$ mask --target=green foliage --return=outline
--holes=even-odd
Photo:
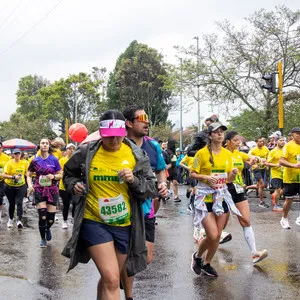
[[[166,141],[170,138],[172,137],[172,129],[170,126],[166,125],[159,125],[155,126],[151,126],[150,131],[150,136],[154,138],[155,137],[159,137],[162,141]]]
[[[164,124],[167,120],[168,114],[173,105],[171,98],[172,86],[167,73],[166,66],[163,62],[162,57],[155,49],[151,48],[134,40],[125,51],[118,59],[114,70],[110,75],[107,88],[108,106],[112,109],[116,109],[121,111],[126,107],[130,105],[135,104],[142,106],[149,115],[152,125]]]

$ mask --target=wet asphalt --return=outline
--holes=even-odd
[[[295,225],[295,220],[300,210],[300,202],[295,202],[289,216],[291,230],[282,230],[279,222],[282,214],[273,212],[271,208],[267,209],[258,208],[258,199],[249,197],[251,212],[251,220],[255,235],[258,250],[267,248],[270,256],[253,267],[250,252],[243,236],[243,232],[235,216],[231,216],[226,230],[232,234],[233,239],[229,242],[220,246],[212,262],[219,275],[217,279],[195,274],[190,270],[191,254],[198,249],[193,239],[193,216],[186,211],[188,201],[185,197],[185,187],[180,187],[181,203],[175,204],[172,199],[162,203],[157,218],[155,251],[153,261],[147,270],[136,276],[134,286],[134,299],[262,299],[300,299],[300,226]],[[25,226],[21,231],[15,228],[10,229],[6,228],[7,216],[3,218],[0,227],[0,299],[96,299],[96,287],[99,275],[92,261],[85,265],[80,265],[67,274],[68,260],[60,254],[71,233],[71,228],[64,231],[61,227],[62,215],[58,214],[59,222],[53,225],[53,238],[46,249],[39,248],[39,237],[36,211],[28,204],[28,211],[24,214]],[[268,194],[266,202],[270,204],[270,198]]]

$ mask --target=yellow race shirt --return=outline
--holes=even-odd
[[[193,165],[191,169],[197,173],[203,175],[215,175],[217,176],[222,175],[226,175],[226,178],[228,173],[232,171],[233,167],[233,157],[231,152],[224,148],[222,148],[218,154],[212,154],[214,161],[214,167],[209,160],[211,155],[210,154],[207,145],[205,147],[201,149],[195,154],[194,161]],[[212,195],[207,195],[205,198],[205,202],[212,202]],[[207,180],[202,182],[208,184]]]
[[[18,187],[24,185],[25,183],[25,176],[27,173],[28,168],[29,164],[26,160],[20,160],[19,162],[15,162],[15,160],[14,159],[10,159],[6,164],[4,168],[4,173],[11,176],[20,174],[22,175],[21,179],[17,182],[16,182],[12,179],[4,179],[5,183],[10,186],[14,187]]]
[[[0,156],[0,181],[3,181],[2,175],[5,164],[11,159],[9,156],[4,153],[1,153]]]
[[[193,166],[194,157],[192,157],[185,155],[181,161],[181,163],[182,163],[190,168]]]
[[[242,172],[244,168],[244,162],[249,160],[249,155],[245,153],[241,152],[237,150],[234,150],[232,154],[233,156],[233,168],[237,168],[238,169],[238,173],[235,178],[234,181],[234,183],[241,185],[239,186],[244,186],[243,178],[242,176]]]
[[[257,157],[262,158],[267,160],[269,152],[269,149],[265,146],[264,146],[261,148],[255,147],[250,150],[249,153],[249,154]],[[263,165],[261,165],[263,164],[258,163],[258,169],[264,169],[267,167]]]
[[[59,160],[59,164],[60,164],[62,170],[64,170],[64,166],[66,162],[67,162],[69,158],[66,156],[64,157]],[[59,184],[59,189],[62,190],[66,190],[64,186],[63,181],[61,178]]]
[[[123,143],[119,151],[113,152],[109,152],[100,147],[91,162],[89,177],[89,189],[85,204],[84,218],[115,226],[127,226],[131,224],[131,209],[128,189],[128,185],[119,181],[118,171],[124,168],[134,169],[136,162],[131,148],[127,145]]]
[[[277,164],[279,163],[279,160],[282,155],[282,149],[276,147],[270,151],[268,157],[267,161],[268,163]],[[271,178],[274,178],[283,179],[283,167],[279,166],[277,167],[270,167],[271,171]]]
[[[300,161],[300,145],[296,144],[293,140],[289,142],[283,147],[283,148],[281,157],[285,158],[288,162],[295,164]],[[288,167],[284,167],[283,176],[283,182],[286,183],[300,183],[300,169],[292,168]]]

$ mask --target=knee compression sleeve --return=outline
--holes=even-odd
[[[39,226],[42,227],[46,227],[47,219],[47,209],[45,208],[40,208],[42,209],[38,209],[39,219]]]
[[[47,212],[47,229],[48,229],[53,225],[55,218],[55,213],[49,212]]]

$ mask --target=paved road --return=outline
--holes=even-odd
[[[280,214],[268,210],[257,208],[257,198],[249,198],[252,215],[252,222],[256,237],[258,249],[268,248],[270,256],[253,268],[250,254],[246,243],[243,237],[242,230],[235,217],[231,217],[227,230],[233,234],[233,240],[227,244],[221,245],[212,263],[219,273],[219,278],[215,279],[196,275],[190,270],[191,255],[197,248],[192,238],[193,224],[193,217],[187,213],[186,208],[187,202],[183,201],[179,204],[174,204],[171,199],[162,205],[159,214],[158,219],[155,255],[153,262],[146,271],[138,275],[134,285],[135,299],[258,299],[300,299],[300,255],[299,251],[300,241],[300,228],[294,222],[300,210],[299,202],[294,204],[290,217],[291,230],[282,230],[279,224]],[[60,253],[71,232],[61,229],[61,223],[55,224],[53,230],[53,242],[45,249],[39,249],[39,236],[37,226],[36,213],[33,209],[27,212],[28,220],[25,230],[19,231],[15,229],[8,230],[3,222],[0,226],[0,299],[95,299],[97,281],[99,276],[93,264],[81,265],[66,275],[68,261]],[[180,189],[181,198],[185,200],[184,193],[184,187]]]

